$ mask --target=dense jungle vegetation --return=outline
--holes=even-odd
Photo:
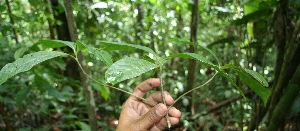
[[[183,113],[179,124],[170,128],[170,130],[206,131],[223,130],[239,131],[244,130],[267,130],[271,131],[280,130],[296,131],[300,129],[300,0],[0,0],[0,130],[10,131],[15,130],[53,130],[57,131],[64,130],[115,130],[123,104],[129,96],[127,92],[131,92],[137,84],[149,78],[156,77],[163,79],[164,90],[168,91],[174,99],[181,98],[173,105]],[[183,94],[191,90],[190,94]]]

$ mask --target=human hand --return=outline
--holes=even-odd
[[[166,115],[167,111],[167,107],[163,104],[159,103],[162,102],[161,92],[154,92],[146,98],[147,101],[156,105],[154,107],[150,105],[145,103],[141,100],[134,96],[130,96],[125,103],[121,112],[117,129],[117,131],[144,131],[142,130],[159,131],[164,129],[168,127],[167,126],[166,120],[164,116]],[[146,94],[146,92],[156,87],[160,86],[160,80],[156,78],[151,78],[141,83],[134,89],[133,94],[137,96],[142,97]],[[173,107],[169,109],[169,113],[170,117],[169,118],[172,125],[178,124],[181,113],[180,111]],[[167,105],[171,105],[174,101],[172,97],[166,92],[164,92],[165,96],[166,103]]]

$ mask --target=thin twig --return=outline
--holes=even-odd
[[[180,99],[184,96],[191,92],[204,86],[210,82],[218,73],[219,72],[216,73],[207,81],[203,84],[186,92],[177,98],[173,103],[174,104],[171,104],[168,108],[169,111],[171,107]]]

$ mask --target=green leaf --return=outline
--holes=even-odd
[[[72,42],[59,40],[42,40],[38,41],[39,45],[40,43],[43,49],[53,48],[57,48],[67,46],[69,46],[75,53],[76,49],[76,44]]]
[[[211,54],[216,60],[219,66],[221,65],[219,59],[218,58],[213,51],[206,47],[202,46],[199,46]]]
[[[238,75],[250,88],[251,89],[259,96],[260,96],[263,101],[264,105],[266,105],[269,97],[271,93],[269,89],[264,87],[260,82],[255,79],[253,79],[253,76],[246,71],[242,69],[238,70],[239,69],[234,69],[234,70]]]
[[[71,114],[66,114],[62,115],[61,119],[68,120],[74,119],[78,119],[78,116]],[[71,108],[71,110],[72,110],[72,109]]]
[[[222,70],[219,70],[219,73],[225,77],[225,79],[226,77],[228,81],[233,84],[233,85],[240,93],[243,97],[243,98],[247,98],[246,97],[242,91],[239,86],[237,86],[235,82],[227,73]]]
[[[4,12],[6,10],[6,6],[2,5],[0,5],[0,12]]]
[[[188,58],[197,60],[205,64],[214,68],[219,71],[220,70],[218,66],[216,65],[215,65],[203,56],[199,54],[193,53],[180,53],[171,55],[170,56],[166,58],[168,59],[176,57]]]
[[[103,50],[100,50],[88,45],[86,45],[82,43],[81,44],[83,45],[87,48],[89,52],[93,54],[108,66],[110,66],[114,63],[113,62],[111,55],[107,52]]]
[[[208,49],[209,48],[215,45],[220,44],[231,43],[236,40],[238,39],[238,37],[232,36],[227,36],[229,37],[221,38],[207,45]]]
[[[113,42],[104,41],[100,41],[100,45],[102,45],[103,49],[108,50],[124,50],[139,49],[143,50],[156,56],[158,55],[151,49],[147,47],[138,45],[129,44],[125,43]]]
[[[22,89],[18,91],[15,95],[15,102],[16,100],[17,104],[21,104],[22,101],[23,103],[24,99],[25,101],[27,97],[30,92],[30,89],[32,88],[28,88],[24,87],[26,88],[20,88]]]
[[[93,88],[94,89],[99,91],[101,95],[104,99],[104,100],[108,101],[106,100],[109,100],[110,96],[110,92],[109,88],[93,82],[91,82],[91,84]]]
[[[156,1],[158,0],[149,0],[151,4],[156,4],[157,2]]]
[[[78,50],[82,50],[86,49],[85,44],[80,41],[76,41],[77,50],[80,51]]]
[[[240,68],[242,69],[253,77],[264,86],[267,87],[269,86],[268,83],[262,75],[252,70]]]
[[[193,42],[191,42],[187,40],[176,38],[174,38],[170,40],[170,42],[174,42],[183,44],[192,45],[196,45],[194,46],[198,45]]]
[[[186,40],[175,38],[170,41],[172,42],[176,42],[185,44],[198,46],[203,49],[210,53],[216,60],[218,63],[219,66],[220,64],[220,62],[216,55],[215,55],[213,51],[206,47],[200,45],[193,42],[188,41]]]
[[[220,73],[225,77],[241,92],[242,92],[241,90],[230,77],[228,74],[223,71],[223,69],[229,69],[229,68],[233,69],[244,82],[257,94],[261,97],[265,105],[270,95],[270,90],[264,87],[264,86],[268,87],[268,83],[263,77],[263,76],[256,72],[252,70],[240,68],[235,66],[231,64],[227,64],[222,67]]]
[[[59,42],[52,40],[39,40],[35,46],[41,46],[43,50],[44,49],[53,48],[57,48],[61,47],[66,46],[66,45],[60,42]]]
[[[27,50],[28,52],[28,48],[27,47],[23,47],[19,49],[14,53],[14,58],[16,59],[22,57]]]
[[[47,93],[47,95],[51,96],[58,99],[62,99],[63,97],[62,93],[64,92],[61,92],[56,89],[45,79],[44,79],[42,75],[44,73],[39,73],[39,71],[35,71],[34,70],[35,74],[34,80],[37,87],[41,87],[41,89],[45,90]]]
[[[154,69],[158,67],[159,66],[155,64],[142,59],[135,58],[131,57],[126,57],[116,62],[111,66],[109,68],[106,72],[105,75],[106,82],[109,83],[115,84],[124,80],[132,78],[140,75],[146,72]]]
[[[56,51],[41,51],[33,53],[24,56],[23,58],[19,58],[15,61],[13,63],[9,63],[7,64],[1,69],[0,74],[0,85],[2,84],[8,79],[19,73],[24,72],[29,70],[34,66],[40,63],[49,59],[54,58],[60,56],[64,56],[68,55],[68,54]]]
[[[110,92],[109,88],[104,86],[100,86],[99,90],[101,95],[104,99],[104,100],[108,101],[106,100],[109,100],[110,96]]]
[[[78,121],[76,122],[75,122],[77,126],[79,126],[80,127],[82,131],[91,131],[91,129],[89,125],[83,122],[79,121]]]
[[[253,0],[251,1],[247,1],[244,6],[245,9],[244,10],[245,15],[252,13],[258,10],[259,8],[259,6],[261,2],[260,0]]]
[[[236,67],[234,64],[230,63],[228,64],[226,64],[220,68],[221,70],[233,68],[237,68]]]
[[[58,91],[58,90],[54,88],[47,83],[42,83],[42,87],[46,90],[48,95],[58,99],[63,99],[63,93]]]
[[[232,23],[234,25],[241,25],[249,23],[247,22],[252,22],[263,17],[268,16],[272,14],[272,8],[263,8],[258,10],[243,16],[241,19],[234,20]]]

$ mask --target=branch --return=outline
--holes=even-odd
[[[205,86],[207,84],[218,74],[218,72],[216,73],[207,81],[203,84],[186,92],[180,96],[175,100],[174,100],[173,104],[168,107],[168,109],[169,111],[171,107],[179,100],[184,96],[192,92],[193,91]]]
[[[54,28],[55,28],[53,24],[53,20],[48,16],[47,17],[48,25],[49,27],[50,39],[55,39],[55,33]],[[51,4],[50,0],[44,0],[45,4],[47,4],[47,6],[45,8],[45,13],[48,13],[52,15],[53,13],[52,9],[51,8]]]
[[[99,130],[96,116],[96,107],[95,100],[93,94],[93,89],[92,91],[91,86],[89,83],[88,79],[84,74],[80,73],[81,78],[84,86],[85,86],[84,90],[85,94],[85,97],[87,102],[88,114],[90,126],[92,131],[96,131]],[[71,1],[69,0],[64,0],[65,11],[67,19],[71,41],[75,42],[78,38],[77,31],[77,29],[75,21],[73,14],[73,10]],[[78,58],[77,62],[79,62],[78,64],[82,63],[84,62],[84,58],[82,53],[80,50],[77,55],[77,51],[74,50],[74,52],[76,56],[76,58]],[[83,70],[87,70],[85,66],[81,66],[82,71]]]
[[[15,21],[14,23],[14,19],[12,15],[12,12],[10,4],[8,0],[5,0],[7,7],[9,15],[10,21],[13,26],[12,28],[13,30],[13,34],[14,32],[16,44],[19,44],[18,35],[17,34],[16,27],[14,25]]]
[[[242,98],[244,98],[240,95],[233,97],[229,99],[228,99],[216,104],[216,105],[211,107],[206,110],[207,113],[210,113],[220,109],[223,107],[227,106],[232,103],[235,102],[240,99]],[[251,93],[251,91],[248,91],[244,93],[246,95],[244,96],[249,96]]]
[[[197,36],[198,18],[198,6],[199,0],[193,0],[192,7],[191,21],[190,26],[191,29],[190,34],[190,42],[198,43],[197,42]],[[188,63],[188,67],[187,82],[187,86],[186,91],[191,90],[194,88],[195,88],[195,75],[197,64],[195,60],[194,59],[190,59]],[[189,94],[191,95],[191,104],[186,107],[186,109],[191,111],[191,114],[195,114],[193,98],[193,94]],[[194,45],[188,45],[188,52],[193,53],[197,52],[196,51],[196,46]]]

